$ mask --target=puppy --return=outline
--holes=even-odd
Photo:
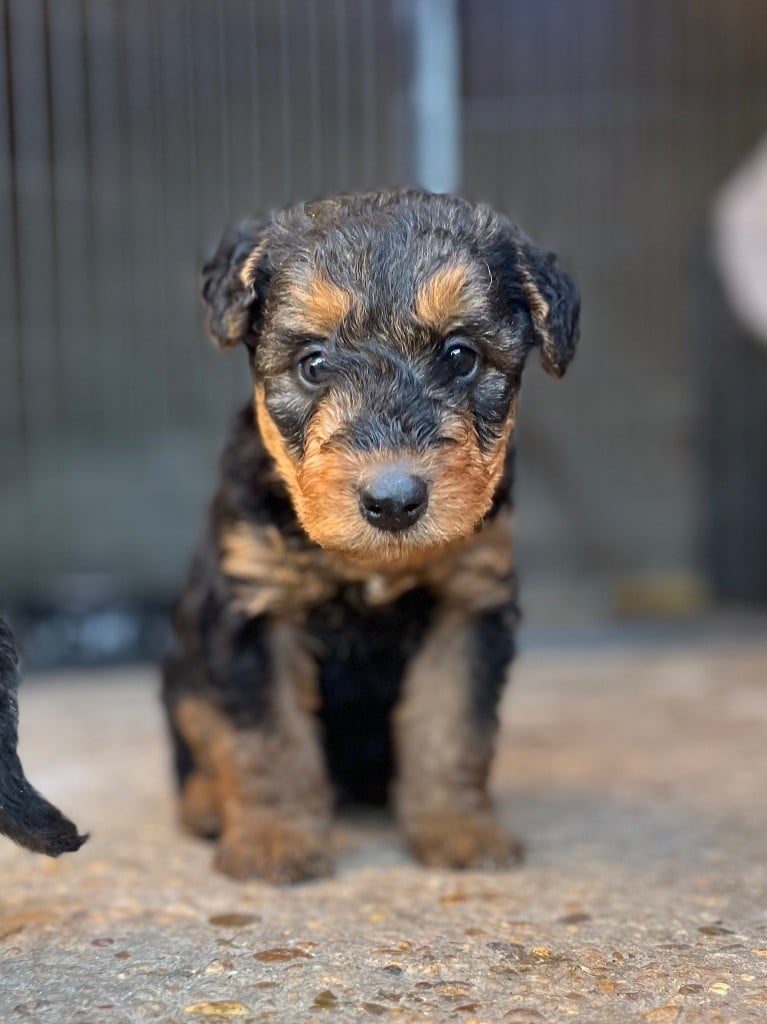
[[[18,659],[11,630],[5,621],[0,617],[0,833],[29,850],[55,857],[65,852],[73,852],[79,849],[88,837],[79,834],[77,828],[31,786],[25,776],[17,752],[18,709],[16,696]]]
[[[333,792],[352,799],[391,800],[407,841],[420,862],[455,868],[503,866],[518,857],[519,846],[494,820],[487,790],[499,700],[512,656],[516,613],[511,531],[513,436],[521,374],[530,350],[537,347],[545,370],[559,378],[574,355],[580,303],[575,285],[554,259],[493,210],[449,196],[409,190],[346,196],[297,206],[263,221],[246,221],[225,237],[204,271],[203,295],[211,334],[222,348],[245,347],[252,376],[252,400],[237,419],[221,462],[220,480],[207,526],[175,615],[175,643],[165,663],[164,694],[175,743],[183,822],[195,834],[218,837],[217,865],[226,874],[283,882],[323,875],[332,869],[327,839]]]

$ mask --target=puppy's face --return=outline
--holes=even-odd
[[[572,282],[550,255],[534,248],[509,222],[490,211],[453,198],[416,191],[346,197],[307,205],[276,215],[268,224],[243,224],[206,267],[204,291],[212,334],[224,346],[243,341],[250,351],[256,413],[263,438],[286,484],[303,528],[316,543],[351,558],[381,562],[407,559],[471,534],[487,514],[502,476],[522,369],[529,349],[538,344],[547,370],[560,376],[571,357],[577,336],[578,296]]]

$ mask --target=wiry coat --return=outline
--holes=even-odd
[[[253,378],[254,402],[238,417],[222,460],[220,486],[175,619],[176,640],[165,666],[165,696],[176,744],[184,821],[197,833],[219,836],[218,864],[230,874],[292,880],[329,870],[326,837],[333,789],[354,798],[383,800],[393,779],[395,808],[414,853],[427,863],[461,866],[505,863],[519,848],[493,821],[487,790],[498,700],[512,654],[516,608],[510,525],[514,419],[521,372],[530,349],[538,347],[546,370],[559,377],[572,356],[577,336],[578,292],[552,255],[537,249],[503,217],[455,198],[410,191],[346,197],[293,208],[264,221],[247,221],[227,236],[204,272],[204,293],[211,332],[222,346],[246,345]],[[419,481],[426,498],[406,528],[381,528],[378,509],[365,498],[371,480],[393,471]]]

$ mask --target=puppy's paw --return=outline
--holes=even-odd
[[[426,866],[456,869],[498,869],[516,864],[521,860],[524,850],[522,843],[508,834],[488,815],[442,814],[422,817],[417,821],[409,822],[407,828],[408,841],[416,857]]]
[[[186,830],[192,834],[204,838],[215,838],[221,833],[221,821],[218,803],[218,797],[213,779],[205,773],[196,771],[185,781],[181,797],[181,821]]]
[[[226,829],[219,841],[215,867],[221,872],[239,880],[259,878],[274,884],[287,884],[332,875],[333,865],[324,831],[299,822],[267,816],[249,822],[247,826]]]

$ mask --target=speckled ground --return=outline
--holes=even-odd
[[[464,1022],[673,1022],[721,1024],[767,1022],[767,628],[762,642],[598,646],[531,653],[521,659],[504,710],[504,731],[494,783],[502,815],[529,843],[527,864],[511,873],[454,875],[421,869],[410,861],[386,817],[344,819],[336,831],[340,867],[334,879],[287,890],[233,883],[211,872],[211,847],[176,833],[154,677],[150,670],[28,680],[22,690],[22,753],[34,781],[94,834],[82,853],[55,862],[33,857],[4,844],[0,848],[0,1022],[194,1022],[208,1020]]]

